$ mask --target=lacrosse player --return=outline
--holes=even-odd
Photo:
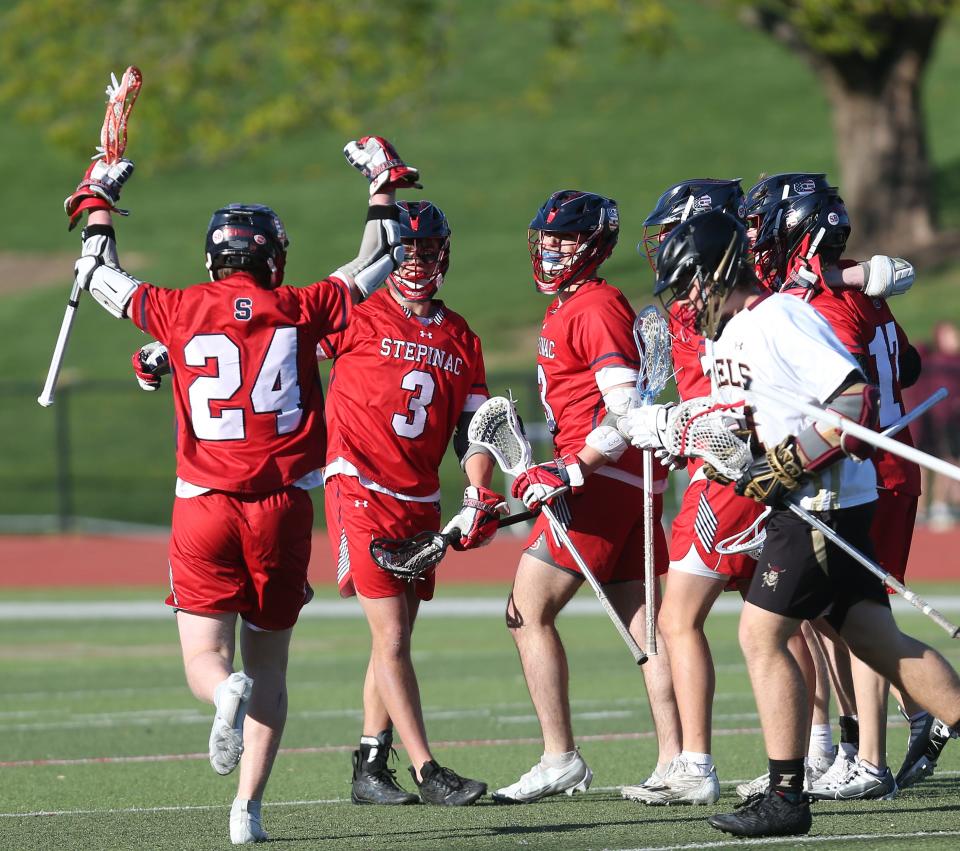
[[[547,309],[538,343],[537,373],[541,400],[557,453],[556,459],[532,467],[513,482],[512,493],[531,509],[548,502],[565,525],[568,535],[609,595],[609,599],[635,639],[644,637],[642,453],[631,450],[615,428],[601,423],[607,411],[624,412],[640,399],[636,386],[639,362],[632,331],[634,313],[623,294],[600,277],[597,270],[612,252],[620,232],[616,202],[599,195],[568,190],[555,193],[544,203],[531,223],[528,238],[536,290],[555,297]],[[499,802],[528,802],[563,792],[586,791],[593,775],[575,746],[570,715],[567,660],[554,620],[584,581],[570,553],[560,543],[542,515],[530,533],[507,605],[507,625],[515,641],[544,740],[544,752],[539,762],[516,782],[498,790],[493,797]],[[643,667],[658,740],[661,764],[665,766],[679,751],[679,725],[669,679],[669,659],[663,651]],[[656,573],[663,574],[667,559],[666,544],[660,521],[666,470],[657,463],[654,487]]]
[[[489,489],[494,463],[489,453],[467,444],[467,429],[473,413],[488,396],[480,341],[463,319],[436,297],[449,267],[450,229],[443,212],[429,201],[398,202],[404,262],[388,276],[386,287],[355,310],[348,328],[321,338],[318,357],[333,359],[327,408],[328,438],[325,479],[327,525],[342,596],[357,595],[371,631],[372,648],[363,691],[363,728],[359,748],[353,755],[352,801],[357,804],[472,804],[486,792],[486,784],[463,777],[435,762],[427,741],[417,681],[411,658],[411,635],[420,602],[434,597],[434,571],[413,582],[389,574],[375,565],[368,548],[373,537],[403,538],[440,528],[440,488],[438,469],[451,437],[469,482],[458,514],[445,526],[444,533],[459,529],[462,548],[478,547],[492,540],[500,513],[506,511],[505,497]],[[412,761],[410,771],[420,796],[402,790],[388,764],[395,726]]]
[[[808,721],[805,683],[786,643],[802,621],[823,615],[859,657],[955,729],[960,721],[960,678],[938,652],[900,632],[891,616],[888,597],[880,580],[787,509],[787,499],[795,500],[861,551],[872,553],[869,531],[876,494],[876,477],[872,463],[856,461],[871,454],[868,443],[804,417],[786,402],[789,397],[828,407],[856,422],[875,425],[878,393],[818,311],[792,295],[762,293],[746,259],[747,239],[743,226],[729,215],[716,211],[694,216],[675,228],[659,250],[656,288],[671,291],[675,302],[693,309],[698,330],[716,342],[709,368],[715,375],[721,404],[744,412],[735,427],[749,429],[760,454],[734,482],[707,465],[706,474],[771,507],[762,554],[748,591],[740,625],[740,639],[755,693],[769,759],[769,790],[734,813],[710,817],[711,826],[741,836],[791,835],[807,833],[812,825],[808,799],[803,790],[805,749]],[[657,405],[631,412],[631,440],[645,449],[663,448],[670,435],[670,406]],[[784,402],[773,402],[749,389],[754,384],[783,395]]]
[[[670,652],[672,681],[682,728],[682,753],[667,766],[658,766],[643,784],[623,787],[623,797],[653,805],[682,804],[712,804],[719,799],[721,789],[711,753],[711,718],[716,676],[704,628],[705,619],[723,589],[746,588],[757,562],[747,551],[723,555],[715,549],[718,542],[755,528],[763,507],[704,477],[702,460],[692,458],[687,467],[691,480],[683,495],[681,508],[672,525],[668,579],[658,620]],[[653,265],[657,248],[676,225],[695,214],[713,209],[743,216],[744,196],[739,180],[693,179],[676,184],[665,191],[644,223],[643,249]],[[681,400],[711,394],[711,383],[702,366],[708,343],[689,323],[689,309],[678,310],[674,304],[667,312],[678,393]]]
[[[319,484],[325,444],[322,395],[316,375],[315,349],[320,338],[344,328],[354,303],[372,294],[402,258],[393,189],[412,184],[418,176],[383,140],[371,136],[349,144],[344,152],[356,167],[380,174],[371,193],[360,255],[324,280],[303,288],[282,286],[288,239],[279,217],[268,206],[233,203],[214,212],[205,239],[210,282],[177,291],[139,282],[120,268],[109,208],[119,199],[119,185],[99,187],[108,196],[101,207],[90,209],[76,281],[116,318],[128,318],[160,341],[134,358],[144,384],[158,386],[162,373],[171,371],[177,423],[177,478],[169,555],[171,593],[166,602],[176,611],[187,682],[196,697],[217,707],[208,747],[211,764],[219,774],[229,774],[242,759],[237,795],[230,813],[230,838],[235,845],[268,839],[261,823],[261,801],[282,734],[287,709],[286,666],[291,630],[312,593],[307,582],[313,512],[308,489]],[[238,614],[244,671],[233,671]]]
[[[920,356],[897,323],[885,300],[853,289],[832,289],[824,283],[826,270],[862,265],[841,258],[850,232],[850,222],[844,205],[835,188],[826,188],[781,201],[763,219],[754,248],[756,265],[772,288],[802,297],[821,313],[879,391],[879,427],[885,429],[903,416],[902,388],[915,384],[920,372]],[[886,711],[889,682],[855,657],[834,666],[834,670],[852,672],[852,682],[842,685],[855,688],[857,719],[840,719],[857,732],[858,757],[852,746],[839,749],[834,766],[809,789],[812,798],[849,800],[892,797],[901,785],[908,785],[931,774],[946,740],[941,723],[911,701],[908,695],[898,695],[903,713],[911,723],[911,736],[905,760],[896,780],[886,764]],[[872,456],[878,478],[878,498],[870,532],[878,562],[899,581],[904,579],[920,492],[920,467],[880,449]],[[866,278],[893,277],[888,258],[874,256],[866,265]],[[842,642],[826,627],[823,631],[834,654],[850,655]],[[909,429],[903,429],[896,439],[913,446]],[[897,292],[905,291],[901,276]]]

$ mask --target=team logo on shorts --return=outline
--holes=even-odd
[[[773,565],[771,565],[769,570],[762,572],[762,587],[771,589],[775,591],[781,575],[786,571]]]

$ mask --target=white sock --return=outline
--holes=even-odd
[[[831,726],[828,722],[827,724],[815,724],[811,726],[810,739],[808,750],[808,756],[815,757],[823,755],[833,756],[833,749],[832,730]]]
[[[541,765],[550,768],[561,768],[566,766],[576,758],[577,754],[576,748],[572,751],[558,754],[552,754],[544,753],[541,757],[540,761]]]
[[[691,767],[695,768],[697,773],[702,776],[708,775],[713,767],[714,762],[711,754],[682,750],[681,756]]]
[[[880,777],[884,775],[887,769],[881,769],[872,764],[872,763],[857,757],[857,764],[875,777]]]

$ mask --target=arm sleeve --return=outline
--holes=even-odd
[[[184,295],[183,290],[170,290],[143,283],[135,292],[128,309],[128,315],[132,322],[141,330],[168,346],[170,339],[170,329]]]
[[[318,340],[343,330],[347,325],[352,305],[352,298],[347,284],[338,276],[332,276],[321,281],[297,290],[309,324],[315,330]]]

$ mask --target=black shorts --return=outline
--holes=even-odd
[[[840,628],[851,606],[862,600],[873,600],[889,608],[889,599],[882,582],[858,562],[789,510],[774,510],[766,522],[766,540],[745,600],[752,604],[780,615],[801,620],[812,619],[823,615],[836,630]],[[874,558],[870,535],[874,503],[837,510],[812,513],[866,556]]]

